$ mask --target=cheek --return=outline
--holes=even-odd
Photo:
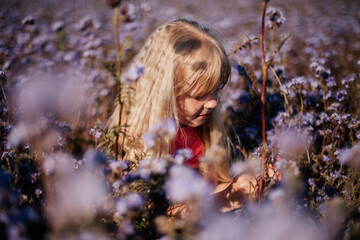
[[[195,115],[199,114],[202,110],[202,104],[199,102],[193,99],[189,99],[189,100],[185,102],[184,111],[189,115]]]
[[[178,98],[176,101],[178,110],[180,111],[178,112],[184,112],[185,108],[186,108],[185,105],[186,107],[186,102],[184,98]]]
[[[181,97],[177,99],[177,103],[179,112],[179,115],[184,117],[187,118],[193,118],[195,117],[202,112],[203,108],[203,104],[199,101],[196,100],[192,98],[181,98]]]

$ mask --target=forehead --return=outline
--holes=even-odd
[[[188,59],[180,61],[182,71],[178,74],[180,74],[181,79],[179,79],[182,83],[182,93],[189,92],[191,91],[191,94],[200,95],[205,95],[213,92],[222,87],[225,83],[224,84],[225,79],[222,79],[222,75],[221,60],[220,56],[213,52],[208,51],[204,53],[198,52],[194,54]]]
[[[221,47],[221,44],[215,39],[203,32],[195,31],[192,28],[187,27],[174,29],[170,42],[172,42],[171,46],[176,56],[175,61],[175,94],[178,96],[190,91],[195,94],[201,95],[213,92],[222,87],[226,84],[228,76],[226,73],[228,64],[226,55]]]

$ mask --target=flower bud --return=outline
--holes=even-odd
[[[137,17],[138,13],[136,8],[134,4],[129,4],[122,6],[120,9],[120,21],[122,21],[124,23],[130,23],[134,21]]]
[[[0,71],[0,80],[1,84],[5,84],[7,79],[6,72],[1,70]]]
[[[121,0],[105,0],[105,2],[109,7],[113,8],[117,7],[121,4]]]

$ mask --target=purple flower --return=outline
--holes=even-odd
[[[329,77],[326,82],[326,85],[329,87],[333,87],[337,85],[335,80],[334,77]]]
[[[96,138],[97,139],[101,137],[102,135],[102,133],[100,129],[93,127],[92,127],[88,130],[88,134]]]
[[[42,193],[42,190],[41,189],[37,189],[36,188],[35,193],[37,197],[38,199]]]
[[[310,65],[311,68],[316,77],[319,77],[323,75],[324,74],[329,75],[330,73],[330,71],[325,69],[324,67],[317,62],[312,62]]]
[[[346,87],[344,88],[349,88],[349,84],[355,81],[356,77],[356,75],[355,74],[351,74],[347,76],[341,80],[341,83]]]
[[[329,162],[331,160],[329,156],[324,154],[323,157],[323,161],[325,162]]]
[[[315,183],[313,178],[309,178],[308,181],[309,185],[315,187]]]
[[[266,12],[266,23],[265,21],[266,27],[268,27],[270,29],[278,28],[285,22],[285,18],[283,12],[279,9],[271,7],[269,7]]]
[[[342,89],[338,91],[336,95],[336,96],[337,101],[341,101],[340,102],[344,101],[346,94],[347,96],[347,91],[344,89]]]
[[[120,20],[125,23],[129,23],[134,21],[137,17],[138,13],[136,8],[134,4],[129,4],[122,6],[120,9]]]
[[[286,124],[287,121],[288,123],[289,119],[289,114],[285,112],[279,112],[275,119],[276,124],[279,126],[285,126]]]

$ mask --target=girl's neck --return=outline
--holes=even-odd
[[[197,127],[193,127],[186,125],[180,123],[180,128],[190,128],[197,129],[201,126]]]

